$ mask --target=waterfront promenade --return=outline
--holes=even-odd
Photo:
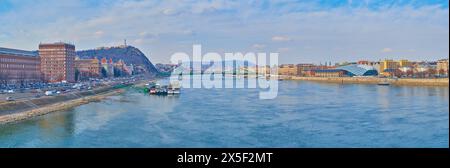
[[[449,86],[449,78],[435,78],[431,79],[419,78],[400,78],[396,79],[392,78],[365,77],[308,77],[286,76],[282,76],[284,77],[280,77],[280,78],[288,80],[296,80],[315,81],[320,82],[343,83],[348,83],[371,84],[377,84],[383,82],[388,82],[393,85],[397,85],[420,86]]]
[[[40,98],[20,100],[21,101],[4,102],[0,103],[0,125],[18,121],[28,119],[33,117],[71,108],[84,104],[92,102],[99,101],[109,96],[121,93],[123,92],[123,87],[135,84],[139,85],[143,81],[139,81],[132,84],[123,85],[125,84],[106,86],[102,87],[92,90],[80,92],[76,93],[77,94],[72,93],[54,96],[45,96]]]

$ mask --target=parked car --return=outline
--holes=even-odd
[[[54,92],[52,91],[46,91],[45,94],[46,96],[50,96],[54,95]]]
[[[6,101],[14,101],[14,98],[10,97],[6,97]]]

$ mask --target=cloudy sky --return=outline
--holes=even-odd
[[[192,44],[201,44],[204,52],[279,52],[279,63],[311,63],[368,60],[392,59],[431,60],[447,58],[449,53],[449,11],[448,0],[320,0],[265,0],[235,1],[215,0],[205,1],[183,0],[176,1],[168,0],[23,0],[0,0],[0,47],[6,47],[30,50],[36,50],[39,42],[54,42],[61,41],[74,43],[78,50],[96,48],[102,46],[114,46],[122,44],[125,38],[130,45],[138,47],[154,62],[168,62],[171,55],[176,52],[192,53]]]

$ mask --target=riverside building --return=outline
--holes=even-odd
[[[440,59],[442,60],[438,60],[437,65],[437,70],[439,75],[444,75],[448,76],[449,63],[449,59]]]
[[[391,76],[390,72],[395,70],[399,68],[399,63],[393,60],[385,60],[380,63],[380,69],[379,67],[380,74],[384,75],[385,76]]]
[[[91,78],[96,78],[101,76],[101,69],[100,60],[96,59],[98,58],[90,59],[82,59],[76,58],[75,61],[75,67],[79,74],[79,79],[84,77]]]
[[[39,44],[39,55],[41,59],[41,70],[43,74],[45,82],[64,82],[62,81],[71,82],[75,82],[75,54],[76,56],[75,50],[75,46],[71,44],[63,43],[50,43],[46,44]]]
[[[280,65],[278,69],[278,73],[279,75],[283,75],[296,76],[298,72],[297,67],[293,64],[284,64]]]
[[[22,50],[6,48],[0,48],[0,84],[16,84],[18,83],[25,84],[29,82],[36,82],[41,80],[40,65],[40,59],[38,54],[34,52]]]

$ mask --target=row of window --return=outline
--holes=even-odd
[[[42,62],[47,66],[54,65],[55,64],[59,65],[60,64],[67,64],[67,62]],[[70,61],[69,64],[67,65],[70,65]]]
[[[55,60],[64,60],[62,61],[66,60],[70,60],[73,61],[76,59],[68,59],[65,57],[44,57],[46,58],[41,58],[42,61]]]
[[[27,71],[21,70],[0,70],[0,73],[5,74],[9,74],[20,73],[35,74],[40,74],[40,73],[39,71],[31,70]]]
[[[17,63],[15,62],[26,63],[30,63],[30,64],[34,63],[38,63],[38,61],[34,60],[27,59],[23,59],[9,58],[0,58],[0,62]]]
[[[67,73],[65,71],[61,72],[60,71],[54,72],[55,71],[51,71],[47,73],[44,73],[51,76],[54,75],[62,74],[66,75]],[[71,74],[70,72],[69,74]]]
[[[35,69],[39,67],[39,66],[34,65],[18,64],[0,64],[0,68],[20,68],[25,69],[23,68],[31,69]]]

